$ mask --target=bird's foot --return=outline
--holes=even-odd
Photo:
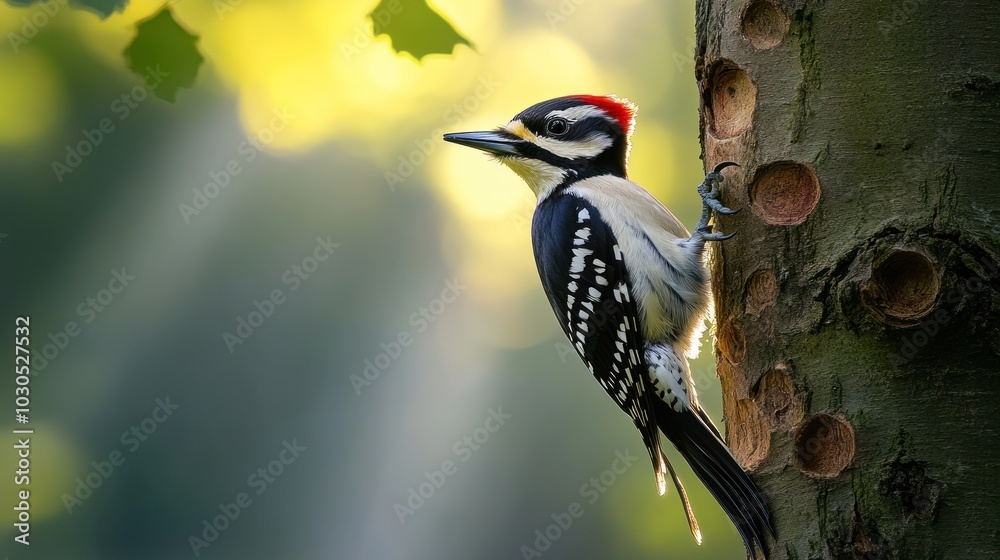
[[[696,230],[696,234],[701,237],[702,240],[707,241],[722,241],[727,240],[735,236],[736,232],[725,234],[721,232],[711,232],[711,228],[709,226],[703,230]]]
[[[731,215],[737,213],[740,209],[734,210],[723,205],[718,199],[720,192],[719,185],[724,179],[720,171],[731,166],[739,166],[734,162],[727,161],[719,164],[710,172],[706,176],[702,184],[698,185],[698,192],[703,202],[702,216],[695,229],[695,233],[707,241],[721,241],[731,238],[734,234],[725,235],[720,232],[711,232],[712,228],[708,223],[713,213],[724,215]]]

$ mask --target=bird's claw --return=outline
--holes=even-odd
[[[709,241],[724,241],[729,239],[735,236],[736,232],[728,234],[724,234],[720,232],[716,232],[712,233],[702,233],[701,235],[704,240]]]
[[[705,197],[703,200],[705,205],[706,205],[714,211],[719,214],[726,215],[731,215],[735,214],[741,210],[739,209],[734,210],[724,206],[721,203],[718,199],[714,198]]]
[[[741,166],[738,163],[730,161],[725,161],[718,164],[713,170],[713,174],[720,174],[723,169],[734,166],[739,167]]]
[[[718,199],[720,192],[719,185],[724,179],[720,171],[732,166],[738,166],[736,162],[727,161],[719,163],[711,172],[706,174],[703,183],[699,185],[697,190],[703,201],[703,208],[702,217],[695,230],[707,241],[720,241],[731,238],[734,234],[711,233],[711,228],[708,224],[712,212],[723,215],[733,215],[741,209],[733,210],[723,205]]]

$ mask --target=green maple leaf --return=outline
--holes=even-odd
[[[418,60],[430,54],[451,54],[458,43],[472,47],[471,42],[458,32],[450,22],[437,12],[424,0],[381,0],[368,16],[372,20],[376,37],[383,34],[388,36],[395,51],[399,53],[407,52]]]
[[[138,23],[136,36],[124,52],[131,70],[143,76],[145,85],[158,97],[170,102],[175,101],[178,88],[192,86],[203,59],[196,46],[198,37],[188,32],[175,21],[169,8],[165,6],[153,16]]]

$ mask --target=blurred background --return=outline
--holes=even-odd
[[[447,54],[396,53],[387,35],[372,36],[375,0],[202,0],[106,2],[91,10],[55,1],[0,3],[0,284],[7,343],[0,346],[5,363],[14,363],[14,317],[30,315],[32,364],[30,423],[14,422],[14,375],[4,382],[6,427],[31,429],[31,546],[14,543],[16,451],[2,452],[4,489],[1,557],[98,559],[249,558],[438,559],[493,558],[743,558],[739,537],[710,496],[677,458],[706,540],[699,548],[690,537],[675,490],[659,498],[639,436],[564,342],[536,275],[528,232],[534,197],[520,179],[478,152],[442,143],[441,132],[493,128],[537,101],[571,93],[619,94],[640,106],[629,174],[667,204],[690,228],[698,219],[699,157],[693,2],[582,0],[433,0],[432,5],[468,41]],[[704,406],[721,422],[719,389],[707,339],[693,368]],[[135,38],[147,19],[151,41]],[[161,58],[170,76],[154,71]]]

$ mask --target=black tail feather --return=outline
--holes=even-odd
[[[769,554],[765,535],[774,533],[772,521],[756,484],[737,462],[712,426],[695,411],[676,412],[663,401],[657,403],[656,418],[660,429],[688,462],[695,473],[719,503],[736,527],[744,542],[751,560],[758,560],[757,547],[766,560]]]

